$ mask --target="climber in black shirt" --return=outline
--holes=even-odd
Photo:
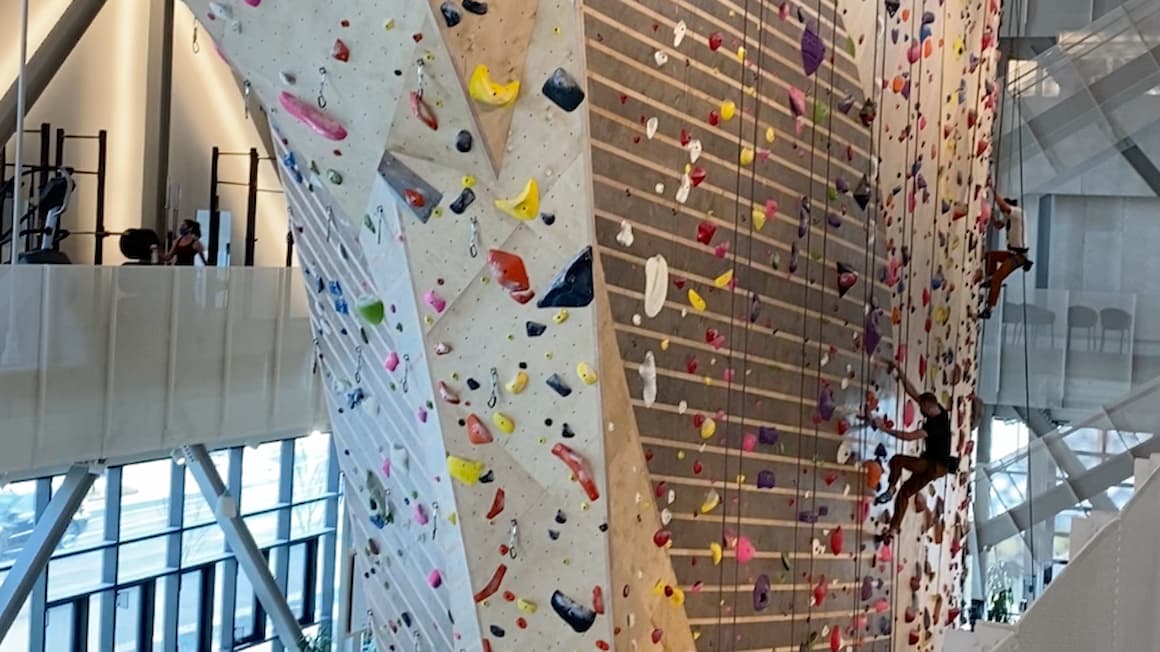
[[[894,501],[894,510],[887,536],[899,531],[906,511],[910,501],[932,482],[958,470],[959,458],[952,456],[952,438],[950,414],[941,404],[935,394],[928,392],[919,393],[914,384],[891,364],[908,395],[917,401],[925,420],[918,429],[908,431],[886,427],[877,416],[870,419],[871,425],[902,441],[924,441],[924,450],[920,457],[899,454],[892,457],[889,463],[888,487],[874,502],[879,505]],[[904,469],[912,474],[898,489],[898,485]]]

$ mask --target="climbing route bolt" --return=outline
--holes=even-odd
[[[324,94],[327,81],[327,71],[325,67],[319,67],[320,81],[320,85],[318,95],[316,99],[318,107],[321,109],[325,109],[327,105],[327,101]]]
[[[496,367],[492,367],[490,370],[491,390],[490,396],[488,402],[488,408],[494,408],[498,402],[499,386],[499,382],[498,371]]]
[[[248,79],[243,82],[243,97],[244,119],[249,119],[249,100],[252,90],[251,82]]]
[[[477,257],[479,252],[478,245],[478,219],[474,216],[470,218],[470,230],[469,251],[469,255],[473,258]]]
[[[510,523],[508,545],[509,555],[511,559],[516,559],[518,555],[517,550],[519,528],[517,519],[511,519]]]

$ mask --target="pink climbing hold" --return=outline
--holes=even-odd
[[[904,426],[908,427],[913,424],[915,417],[915,410],[914,405],[911,401],[906,401],[903,410],[903,420]]]
[[[262,0],[244,0],[245,4],[246,4],[252,7],[258,7],[261,3]]]
[[[742,447],[743,451],[748,452],[754,451],[756,447],[758,439],[756,434],[751,432],[746,432],[743,436]]]
[[[420,503],[417,502],[413,504],[413,517],[416,523],[421,526],[424,526],[428,524],[429,520],[428,516],[424,508]]]
[[[428,581],[429,585],[433,588],[439,588],[441,585],[443,580],[440,571],[436,569],[431,571],[428,576]]]
[[[885,563],[889,563],[893,561],[893,555],[892,550],[889,544],[884,544],[878,553],[878,561]]]
[[[442,313],[446,307],[446,301],[437,293],[433,290],[429,290],[424,293],[424,302],[437,313]]]
[[[741,564],[747,563],[752,560],[756,553],[756,549],[750,540],[744,536],[738,536],[736,543],[736,554],[737,562]]]
[[[829,545],[831,553],[835,555],[840,555],[843,550],[843,534],[840,526],[831,532],[829,540]]]
[[[884,598],[880,598],[874,605],[874,609],[876,613],[884,613],[890,609],[890,605],[889,601]]]
[[[824,602],[828,594],[828,584],[825,577],[823,575],[813,589],[814,606],[821,606]]]
[[[287,113],[307,126],[316,133],[332,141],[342,141],[348,136],[347,130],[335,119],[304,100],[288,92],[284,91],[279,94],[280,104]]]
[[[396,370],[400,362],[400,358],[396,352],[389,353],[384,362],[384,366],[388,371],[393,372]]]

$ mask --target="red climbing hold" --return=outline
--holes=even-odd
[[[519,303],[526,303],[530,296],[522,300],[524,294],[530,290],[528,274],[522,258],[517,255],[497,249],[490,249],[488,256],[488,262],[493,279],[504,288],[508,290]]]
[[[824,575],[822,576],[813,590],[814,606],[821,606],[824,602],[828,593],[828,586]]]
[[[468,438],[471,443],[477,445],[487,444],[492,442],[493,438],[489,430],[475,414],[470,414],[466,421]]]
[[[708,123],[712,126],[717,126],[720,122],[720,118],[719,114],[715,111],[710,111],[708,118]]]
[[[703,168],[695,167],[688,173],[693,187],[699,186],[707,177],[707,173]]]
[[[414,208],[423,208],[426,204],[426,200],[422,193],[414,189],[408,188],[404,190],[404,197],[409,205]]]
[[[717,51],[723,43],[723,37],[721,33],[715,31],[708,36],[708,45],[711,51]]]
[[[507,567],[503,564],[499,564],[488,582],[483,589],[474,594],[474,599],[477,603],[482,602],[495,594],[498,590],[506,574]]]
[[[663,548],[671,542],[671,532],[667,530],[659,530],[653,534],[653,539],[654,545],[659,548]]]
[[[709,245],[716,231],[717,227],[709,221],[703,221],[698,225],[696,238],[698,242],[707,245]]]
[[[842,531],[840,527],[836,527],[830,534],[829,543],[831,553],[835,555],[840,555],[842,552],[844,539]]]
[[[690,132],[683,127],[680,132],[680,143],[682,147],[686,146],[692,141],[692,136]]]
[[[651,635],[651,639],[654,644],[658,644],[663,637],[663,630],[659,628],[653,628]]]
[[[602,588],[598,585],[593,588],[592,596],[593,602],[593,609],[596,614],[601,615],[605,614],[605,609]]]
[[[504,509],[506,500],[505,491],[501,488],[497,488],[497,489],[490,508],[485,517],[489,520],[493,519],[499,515]]]
[[[336,39],[331,52],[333,58],[342,62],[348,62],[350,58],[350,49],[342,39]]]
[[[556,443],[550,451],[568,466],[590,500],[594,501],[599,499],[600,494],[594,478],[584,460],[574,451],[562,443]]]

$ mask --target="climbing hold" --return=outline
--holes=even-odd
[[[443,381],[439,381],[438,386],[438,390],[442,399],[447,403],[453,405],[458,405],[461,401],[459,395],[455,392]]]
[[[828,584],[824,575],[823,574],[813,589],[813,606],[821,606],[824,602],[828,593]]]
[[[659,125],[659,121],[656,117],[652,117],[647,120],[645,127],[645,132],[646,136],[650,141],[654,137],[657,131]]]
[[[835,555],[841,555],[843,548],[843,541],[844,541],[841,527],[836,527],[830,534],[829,543],[830,552]]]
[[[864,174],[853,194],[854,199],[861,209],[865,210],[869,203],[871,198],[871,187],[867,176]]]
[[[505,84],[499,84],[491,80],[489,68],[483,64],[478,64],[474,69],[468,84],[469,95],[476,101],[486,105],[500,107],[508,105],[515,101],[519,93],[520,83],[518,79]]]
[[[577,453],[567,446],[561,443],[556,443],[550,451],[568,466],[586,494],[590,501],[597,501],[600,496],[595,480],[588,468],[587,464]]]
[[[546,384],[555,391],[562,397],[567,397],[572,393],[572,389],[567,384],[558,374],[554,373],[546,379]],[[569,430],[567,424],[565,424],[565,432],[563,436],[568,437]]]
[[[703,514],[708,514],[719,505],[721,499],[720,495],[716,490],[711,488],[706,494],[700,507],[700,512]]]
[[[400,358],[397,352],[391,351],[384,360],[384,366],[388,371],[393,372],[395,371],[400,363]]]
[[[344,181],[342,174],[337,171],[333,169],[327,169],[327,178],[329,182],[333,185],[341,185]]]
[[[714,279],[714,284],[717,288],[722,289],[729,287],[733,280],[733,269],[728,269]]]
[[[825,53],[826,49],[821,37],[816,33],[812,21],[806,25],[802,35],[800,46],[804,72],[807,77],[812,75],[818,70],[825,58]]]
[[[375,296],[366,295],[357,299],[355,307],[356,313],[365,321],[371,325],[377,325],[382,323],[385,314],[383,302]]]
[[[700,426],[700,435],[703,441],[712,438],[716,433],[716,423],[714,419],[706,417]]]
[[[485,586],[473,595],[475,603],[480,603],[488,599],[498,591],[506,574],[507,566],[500,563]]]
[[[454,28],[461,22],[462,16],[459,11],[449,0],[440,4],[440,11],[448,28]]]
[[[472,189],[464,187],[457,199],[452,202],[449,207],[452,212],[456,214],[463,214],[468,207],[473,203],[476,197]]]
[[[720,103],[719,113],[722,120],[729,121],[736,115],[736,104],[731,100],[726,100]]]
[[[696,311],[700,312],[706,310],[707,304],[703,298],[694,289],[690,288],[687,292],[687,295],[689,303]]]
[[[520,369],[516,374],[505,386],[508,393],[513,394],[521,394],[527,386],[529,378],[527,373]]]
[[[649,258],[645,263],[644,313],[650,318],[655,317],[660,313],[664,305],[668,287],[668,266],[665,258],[659,254]]]
[[[596,383],[598,379],[596,371],[586,362],[579,362],[576,369],[578,377],[587,385],[592,385]]]
[[[460,130],[457,134],[455,144],[456,149],[461,153],[467,153],[472,149],[473,143],[473,136],[468,130]]]
[[[625,247],[631,247],[634,242],[635,238],[631,222],[622,219],[620,229],[616,237],[618,243]]]
[[[527,303],[534,295],[534,291],[530,290],[529,278],[522,258],[515,254],[496,249],[490,249],[488,255],[488,263],[492,278],[502,287],[507,290],[514,300],[521,304]]]
[[[523,613],[534,614],[537,610],[537,604],[534,602],[525,598],[517,598],[517,606]]]
[[[595,622],[596,615],[595,611],[581,604],[557,590],[553,594],[551,598],[551,605],[559,617],[563,620],[577,633],[583,633],[589,630]]]
[[[553,314],[553,323],[557,325],[564,324],[562,323],[566,322],[570,314],[568,310],[564,308],[560,308],[554,316]]]
[[[713,565],[716,566],[720,564],[723,558],[723,548],[718,542],[712,542],[709,546]]]
[[[466,421],[468,438],[471,443],[475,445],[481,445],[491,443],[493,438],[490,432],[477,415],[473,413],[468,416]]]
[[[541,308],[555,307],[560,308],[578,308],[588,306],[594,298],[592,262],[593,263],[592,249],[589,245],[582,250],[553,278],[543,296],[536,305]]]
[[[837,276],[837,288],[840,297],[844,297],[848,292],[856,283],[858,279],[857,271],[851,266],[842,262],[836,262]]]
[[[442,577],[440,572],[436,569],[429,572],[427,579],[429,584],[433,588],[439,588],[442,584]]]
[[[795,118],[800,117],[805,114],[805,93],[796,87],[789,87],[787,91],[791,110]]]
[[[877,116],[877,107],[875,102],[871,99],[867,99],[861,108],[859,114],[860,120],[864,127],[868,127],[873,123]]]
[[[756,553],[756,549],[750,540],[745,536],[739,536],[734,544],[737,563],[744,564],[752,560]]]
[[[645,355],[644,361],[639,368],[638,372],[642,380],[642,397],[645,407],[650,407],[655,403],[657,392],[657,384],[656,380],[657,376],[655,357],[652,351],[647,351]]]
[[[350,56],[350,50],[346,43],[341,39],[336,39],[331,51],[332,58],[342,62],[349,62]]]
[[[755,158],[755,151],[751,148],[747,147],[743,147],[740,152],[739,157],[739,164],[743,167],[751,165]]]
[[[488,3],[478,0],[463,0],[462,4],[465,10],[475,15],[479,15],[481,16],[487,14],[488,10]]]
[[[582,103],[585,97],[584,91],[573,77],[563,68],[559,67],[551,74],[542,87],[542,92],[548,99],[567,112],[572,112]]]
[[[538,185],[535,179],[529,179],[522,191],[517,195],[509,199],[495,199],[495,206],[513,218],[523,221],[530,221],[535,219],[539,212],[539,194]]]
[[[333,141],[343,141],[347,136],[347,131],[339,122],[310,103],[286,91],[282,91],[279,95],[279,101],[283,109],[290,115],[307,126],[319,135]]]
[[[492,413],[492,422],[498,429],[506,434],[513,434],[515,427],[515,423],[513,419],[505,414],[498,412]]]
[[[433,290],[429,290],[424,293],[424,302],[437,313],[442,313],[446,307],[446,302],[438,293]]]
[[[484,469],[484,464],[478,461],[470,460],[449,455],[447,458],[448,471],[451,476],[465,485],[474,485],[480,478],[480,476]]]
[[[708,37],[708,46],[711,51],[717,51],[723,43],[723,37],[720,32],[714,31]]]
[[[547,329],[547,325],[532,321],[527,321],[525,325],[525,330],[528,337],[538,337],[544,333]]]
[[[756,483],[757,488],[762,489],[773,488],[775,485],[775,480],[774,471],[766,469],[758,472]]]
[[[760,612],[765,610],[769,605],[771,601],[771,594],[770,578],[765,574],[761,574],[756,579],[753,590],[753,607],[755,611]]]

